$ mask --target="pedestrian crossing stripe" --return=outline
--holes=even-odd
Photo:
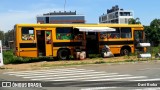
[[[25,71],[11,72],[7,72],[3,74],[7,74],[13,75],[20,74],[28,74],[28,73],[32,74],[36,74],[48,72],[62,73],[65,73],[66,71],[66,73],[70,71],[75,72],[82,72],[87,71],[92,72],[90,71],[94,71],[96,70],[91,70],[79,69],[73,68],[70,68],[66,69],[57,69],[43,70],[37,70],[29,71]]]
[[[101,73],[102,74],[106,72],[95,72],[91,71],[87,70],[89,71],[73,71],[75,72],[70,71],[58,72],[53,72],[55,71],[50,72],[46,73],[48,72],[34,73],[22,73],[24,74],[18,73],[14,74],[10,74],[8,75],[22,76],[31,76],[44,75],[55,75],[66,74],[73,74],[73,75],[77,73],[82,74],[89,74],[87,73],[93,74],[97,74]],[[71,72],[72,72],[73,73],[71,73]]]
[[[71,77],[41,78],[41,79],[38,78],[38,79],[31,79],[31,80],[49,80],[49,81],[54,81],[58,79],[59,80],[59,79],[62,79],[63,81],[70,81],[70,80],[95,79],[95,78],[115,77],[118,76],[118,77],[122,77],[122,76],[131,76],[131,75],[105,75],[105,76],[100,76],[100,77],[97,76],[95,75],[92,75],[92,77],[85,77],[85,76],[89,76],[89,75],[85,75],[85,76],[70,76]],[[74,77],[75,77],[75,78]],[[73,78],[74,78],[74,79]]]
[[[77,75],[77,74],[62,74],[58,75],[57,73],[56,75],[54,74],[49,75],[51,74],[48,75],[44,75],[46,76],[43,75],[33,76],[27,76],[29,75],[22,77],[25,78],[40,78],[44,77],[42,78],[49,77],[63,77],[61,76],[70,77],[70,76],[73,77],[73,76],[76,77],[89,76],[96,76],[94,75],[100,76],[104,76],[107,74],[101,73],[93,72],[88,75],[88,73],[80,73],[78,74],[79,76],[74,76]],[[119,73],[117,73],[108,73],[107,75],[115,75]],[[81,75],[82,75],[83,76],[81,76]]]
[[[29,79],[35,81],[106,81],[123,80],[127,80],[130,81],[128,80],[144,79],[144,80],[148,77],[144,76],[135,76],[128,74],[111,73],[110,73],[103,71],[99,71],[83,69],[73,68],[67,68],[63,69],[55,69],[41,70],[25,71],[9,72],[4,73],[4,74],[20,77],[27,79]]]
[[[156,78],[152,79],[145,79],[133,80],[131,81],[160,81],[160,78]]]

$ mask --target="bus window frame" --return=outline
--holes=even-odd
[[[145,41],[145,34],[144,30],[140,30],[136,29],[137,30],[134,30],[134,41],[137,41],[136,38],[135,34],[136,36],[135,31],[138,31],[143,32],[141,33],[142,37],[141,35],[142,38],[138,40],[138,42],[142,42]]]
[[[74,36],[73,29],[72,27],[56,27],[55,30],[56,31],[55,34],[56,34],[56,40],[74,40],[74,38],[73,34]],[[68,33],[69,34],[71,34],[71,38],[73,39],[58,39],[57,36],[58,38],[57,34],[60,34],[58,33],[57,32],[57,28],[70,28],[70,31],[72,32]],[[64,33],[65,34],[67,35],[67,33]]]
[[[132,39],[133,36],[132,33],[133,32],[131,27],[120,27],[120,38],[123,39]],[[122,35],[122,28],[130,28],[130,37],[127,37],[123,38]]]
[[[101,40],[114,39],[120,39],[121,37],[121,29],[118,27],[112,27],[110,28],[115,28],[116,30],[116,31],[104,32],[100,32],[100,36],[99,39]],[[110,38],[108,36],[109,33],[115,34],[114,33],[118,34],[116,36],[118,37],[114,37]],[[100,38],[102,37],[101,34],[103,34],[103,36],[105,32],[105,37],[106,38]],[[118,29],[119,31],[118,32],[120,33],[116,33],[117,31]]]
[[[24,41],[31,41],[35,40],[35,31],[34,27],[22,27],[20,28],[21,32],[21,40]],[[33,29],[28,29],[28,35],[31,35],[29,34],[29,30],[33,30],[33,34],[30,34],[33,35],[33,39],[29,40],[28,39],[26,40],[23,39],[23,28],[31,28]]]
[[[73,28],[73,40],[85,40],[84,36],[84,32],[79,31],[79,29],[77,28]],[[75,39],[78,38],[80,39]],[[75,32],[76,30],[76,34]],[[77,32],[78,32],[78,33],[77,34]]]

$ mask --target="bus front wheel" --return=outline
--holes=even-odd
[[[69,50],[65,49],[60,49],[58,52],[58,57],[57,55],[58,59],[63,60],[67,60],[69,57]]]
[[[120,53],[122,56],[126,55],[130,55],[128,54],[130,53],[128,49],[124,48],[125,49],[122,49]]]

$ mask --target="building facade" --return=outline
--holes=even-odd
[[[129,20],[129,19],[134,18],[133,12],[134,11],[130,10],[119,9],[118,5],[115,5],[117,6],[113,6],[111,9],[107,9],[107,13],[100,16],[99,19],[99,23],[115,23],[124,24],[128,24]]]
[[[47,13],[42,15],[43,16],[37,16],[37,23],[44,23],[59,24],[64,24],[68,23],[66,24],[77,23],[85,23],[85,16],[81,15],[77,15],[75,10],[75,12],[70,12],[72,11],[68,12],[64,11],[64,12],[59,11],[59,12],[54,11],[54,12]]]

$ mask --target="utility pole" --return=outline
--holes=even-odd
[[[67,0],[65,0],[64,5],[64,11],[65,13],[66,1]]]

